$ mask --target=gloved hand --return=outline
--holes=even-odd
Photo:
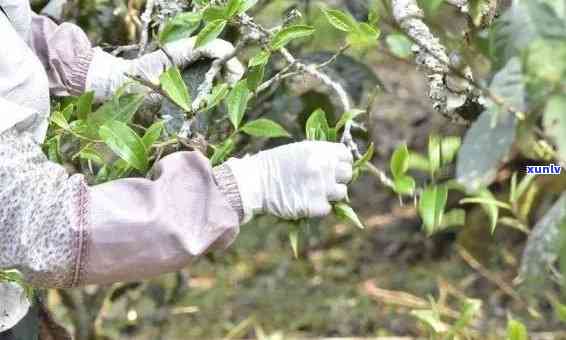
[[[183,69],[204,56],[211,59],[218,59],[226,57],[232,54],[235,47],[229,42],[219,39],[214,40],[204,46],[195,49],[196,36],[175,41],[165,45],[162,49],[135,59],[129,60],[113,56],[99,48],[94,48],[94,55],[88,71],[86,82],[86,91],[94,91],[96,101],[102,101],[111,97],[116,90],[130,80],[125,74],[138,76],[153,82],[157,82],[162,72],[172,66],[171,60],[178,68]],[[225,65],[225,79],[230,83],[234,83],[241,79],[245,71],[244,67],[236,58],[232,58]],[[146,87],[134,86],[127,90],[131,92],[143,91]]]
[[[244,223],[249,221],[254,214],[267,213],[289,220],[311,217],[321,217],[330,213],[332,208],[329,202],[341,201],[347,197],[347,183],[352,179],[352,168],[353,156],[343,144],[326,142],[304,141],[283,146],[240,159],[232,158],[225,163],[232,170],[240,192],[244,213]]]

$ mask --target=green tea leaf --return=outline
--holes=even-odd
[[[62,158],[60,152],[60,141],[62,136],[60,135],[56,135],[50,139],[44,144],[44,148],[47,148],[47,155],[49,160],[56,163],[60,163],[62,162]]]
[[[401,178],[407,171],[409,167],[409,151],[406,144],[402,144],[396,149],[391,158],[390,163],[390,169],[392,174],[394,178]]]
[[[223,19],[218,19],[210,22],[199,32],[195,45],[195,48],[197,48],[205,45],[217,38],[223,31],[227,23],[227,21]]]
[[[466,299],[460,313],[460,317],[452,327],[451,326],[450,332],[453,334],[459,332],[469,325],[474,318],[480,313],[482,304],[482,300],[472,299]],[[465,212],[461,211],[464,213],[464,219],[465,217]],[[457,226],[464,224],[457,224]]]
[[[566,323],[566,305],[555,302],[553,305],[557,319],[564,323]]]
[[[226,6],[226,17],[231,18],[235,15],[239,14],[244,9],[245,1],[246,0],[229,0]]]
[[[490,204],[497,201],[494,196],[489,190],[484,188],[479,190],[476,194],[477,197],[484,200],[485,203],[481,203],[482,208],[490,218],[490,229],[492,233],[494,232],[498,222],[499,218],[499,206],[496,204]]]
[[[358,116],[366,112],[367,111],[354,109],[344,113],[336,125],[336,129],[339,130],[343,127],[348,123],[353,120]]]
[[[208,23],[218,20],[225,20],[229,19],[227,16],[226,8],[225,7],[215,6],[211,6],[207,8],[206,8],[204,12],[203,13],[203,19]]]
[[[440,320],[435,312],[431,310],[413,310],[410,314],[418,319],[427,325],[435,331],[433,332],[440,333],[446,332],[449,330],[449,326]]]
[[[232,123],[235,129],[239,128],[246,111],[250,93],[249,88],[248,90],[246,79],[240,81],[235,85],[227,96],[225,100],[230,120]]]
[[[271,138],[282,137],[290,137],[290,134],[280,125],[273,121],[263,118],[261,118],[256,120],[249,122],[242,127],[241,130],[246,133],[252,136],[259,137],[267,137]]]
[[[535,178],[536,178],[536,175],[532,174],[526,174],[520,182],[518,186],[517,187],[516,193],[511,201],[511,202],[515,202],[519,200],[524,194],[530,186]]]
[[[368,162],[373,158],[374,152],[374,146],[373,142],[369,145],[368,149],[361,158],[357,160],[354,164],[354,168],[357,169],[361,169],[365,168]]]
[[[304,25],[295,25],[284,28],[275,34],[275,35],[272,39],[270,46],[272,50],[277,50],[282,48],[286,45],[293,40],[310,36],[316,31],[313,27]]]
[[[310,115],[306,123],[305,129],[307,140],[327,140],[327,134],[329,129],[329,125],[326,117],[326,113],[321,109],[317,109]]]
[[[104,104],[91,114],[88,115],[86,124],[89,128],[92,127],[98,128],[109,121],[120,121],[126,123],[130,122],[134,115],[143,103],[146,94],[140,93],[135,93],[121,95],[118,93],[109,101]]]
[[[76,156],[80,158],[100,165],[104,165],[105,163],[104,159],[97,150],[93,148],[89,145],[81,150],[80,151]]]
[[[417,170],[420,171],[425,172],[429,172],[430,170],[430,163],[428,159],[428,158],[421,154],[413,152],[410,152],[409,159],[409,169]]]
[[[507,340],[528,340],[528,335],[526,327],[521,322],[511,319],[508,321],[507,332]]]
[[[67,120],[65,117],[65,114],[61,111],[55,111],[51,116],[51,121],[61,128],[67,131],[71,130],[71,129]],[[66,108],[66,110],[71,110],[72,112],[72,105],[71,105]]]
[[[359,48],[364,48],[371,47],[377,45],[379,36],[380,36],[380,31],[372,27],[366,23],[361,23],[356,31],[348,34],[347,39],[348,43],[353,46]]]
[[[437,135],[430,135],[428,145],[428,155],[430,167],[430,174],[433,179],[439,168],[440,170],[442,157],[441,142],[441,138]]]
[[[165,44],[177,40],[190,37],[192,33],[197,30],[201,22],[202,14],[198,12],[184,12],[178,14],[167,22],[162,30],[159,35],[159,40],[161,44]]]
[[[212,91],[207,97],[207,104],[206,109],[209,110],[217,106],[228,94],[230,92],[229,85],[225,83],[221,83],[221,84],[215,86]]]
[[[379,7],[377,2],[375,1],[374,1],[370,3],[370,6],[368,16],[368,24],[375,27],[379,24],[380,16]]]
[[[229,138],[226,140],[220,145],[216,147],[215,148],[214,152],[210,160],[211,164],[215,166],[221,163],[231,154],[235,147],[235,143],[233,139]]]
[[[186,111],[191,111],[190,105],[192,100],[187,87],[180,73],[178,68],[174,66],[170,68],[166,71],[161,74],[160,79],[160,83],[162,88],[167,94],[173,102],[182,108]]]
[[[248,71],[247,84],[248,88],[252,91],[256,90],[263,80],[265,71],[265,65],[259,65],[249,68]]]
[[[118,121],[109,121],[99,129],[99,134],[102,139],[110,148],[116,154],[134,168],[140,171],[146,170],[148,165],[148,161],[145,147],[140,137],[125,123]]]
[[[467,198],[460,200],[460,204],[483,204],[494,205],[498,207],[499,208],[503,208],[509,210],[511,210],[511,208],[507,203],[499,201],[494,199],[481,197],[476,197],[472,198]]]
[[[158,121],[151,125],[146,131],[143,137],[142,136],[142,141],[147,150],[149,151],[154,143],[159,139],[164,129],[164,124],[162,121]]]
[[[269,51],[263,50],[257,54],[252,58],[250,60],[248,64],[248,67],[252,67],[262,65],[266,65],[269,60],[270,56],[271,58],[271,54]]]
[[[403,34],[398,33],[389,34],[386,38],[386,42],[391,52],[396,56],[400,58],[406,59],[410,57],[412,53],[412,45],[413,45],[412,41]]]
[[[327,9],[323,9],[323,12],[327,19],[329,23],[337,29],[346,32],[351,32],[357,30],[358,25],[357,21],[349,14],[339,10]]]
[[[454,160],[461,146],[462,142],[461,138],[457,136],[450,136],[441,138],[441,156],[442,160],[441,164],[444,166],[445,165],[451,164]]]
[[[409,176],[402,175],[394,179],[394,188],[395,192],[401,195],[411,195],[413,194],[416,187],[416,183],[414,179],[413,178]]]
[[[89,91],[84,93],[78,98],[77,103],[77,118],[85,120],[92,111],[92,106],[94,99],[94,93],[93,91]]]
[[[338,133],[336,128],[329,128],[327,132],[327,141],[332,142],[337,142]]]
[[[419,204],[419,212],[428,235],[433,234],[441,223],[447,201],[448,193],[448,189],[442,185],[432,186],[425,188],[420,197]]]
[[[357,227],[361,229],[365,228],[364,224],[362,223],[357,214],[348,204],[340,202],[341,203],[338,203],[334,204],[334,211],[336,215],[336,216],[353,224]]]
[[[514,218],[508,217],[503,217],[499,218],[498,223],[520,231],[526,234],[530,233],[529,227],[528,227],[523,223],[519,220]]]

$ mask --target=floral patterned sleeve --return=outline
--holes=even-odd
[[[119,180],[100,185],[89,187],[82,175],[69,176],[63,167],[48,160],[30,134],[12,129],[0,134],[0,249],[0,269],[19,269],[31,284],[42,287],[64,287],[138,280],[182,269],[195,257],[213,248],[225,248],[233,242],[239,231],[239,224],[243,214],[238,189],[229,168],[223,167],[212,169],[207,159],[195,152],[180,152],[167,156],[157,164],[152,179],[134,178]]]

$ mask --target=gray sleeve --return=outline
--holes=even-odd
[[[49,162],[29,133],[19,133],[14,128],[0,134],[0,268],[6,269],[11,268],[20,270],[30,283],[39,287],[55,287],[60,288],[74,286],[80,277],[81,258],[84,254],[83,235],[85,228],[85,221],[83,211],[87,186],[82,176],[78,175],[69,177],[62,166]]]

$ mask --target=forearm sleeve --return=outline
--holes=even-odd
[[[211,169],[206,159],[196,153],[176,153],[165,158],[157,165],[153,179],[124,179],[89,188],[81,174],[69,177],[61,166],[48,161],[28,133],[20,134],[13,129],[0,135],[0,257],[0,269],[14,268],[20,270],[33,285],[44,287],[68,287],[144,279],[167,272],[178,270],[187,265],[192,258],[214,247],[227,247],[238,233],[241,214],[238,192],[228,168]]]
[[[39,58],[48,74],[50,89],[53,94],[60,95],[77,95],[84,92],[87,74],[94,54],[94,50],[86,34],[78,26],[68,23],[57,25],[50,18],[32,13],[32,23],[31,46],[35,53]]]

